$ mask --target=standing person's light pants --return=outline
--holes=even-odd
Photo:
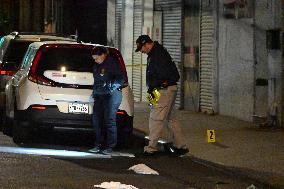
[[[144,149],[145,152],[150,152],[150,153],[158,151],[157,146],[158,141],[163,133],[163,129],[166,125],[166,127],[171,134],[171,142],[173,142],[174,147],[179,148],[185,148],[186,144],[183,136],[179,121],[176,119],[174,111],[174,107],[177,91],[177,86],[173,85],[159,91],[161,95],[157,105],[152,107],[150,111],[149,126],[149,142],[148,146],[145,146]]]

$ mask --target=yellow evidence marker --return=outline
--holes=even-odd
[[[212,143],[216,142],[215,131],[216,130],[207,130],[207,141],[208,143]]]

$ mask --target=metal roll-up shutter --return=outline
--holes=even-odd
[[[180,81],[183,81],[182,80],[182,71],[181,73],[182,63],[181,59],[182,55],[182,51],[181,48],[182,44],[181,40],[182,34],[182,29],[183,11],[182,0],[156,0],[155,2],[154,9],[158,11],[162,11],[163,12],[162,31],[162,44],[168,51],[176,64],[181,76],[181,77]],[[181,82],[180,82],[178,84],[178,91],[176,101],[176,106],[180,108],[181,106]]]
[[[213,72],[212,68],[214,59],[214,22],[212,5],[209,0],[207,1],[200,1],[201,3],[200,26],[200,110],[203,112],[213,113]]]
[[[143,13],[143,0],[135,0],[134,3],[134,13],[133,28],[134,26],[133,33],[133,50],[132,67],[133,65],[132,72],[132,88],[134,96],[134,100],[137,101],[142,101],[142,54],[137,52],[135,52],[136,48],[136,39],[140,36],[142,31]]]
[[[115,39],[114,44],[117,49],[121,50],[121,22],[122,6],[122,0],[116,0],[115,15]]]

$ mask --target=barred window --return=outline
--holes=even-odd
[[[223,7],[223,16],[226,18],[236,18],[234,19],[243,18],[252,18],[253,16],[253,0],[224,0]]]

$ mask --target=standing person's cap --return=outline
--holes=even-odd
[[[141,35],[137,38],[136,43],[137,47],[135,51],[136,52],[140,51],[143,45],[148,42],[152,42],[151,38],[147,35]]]

